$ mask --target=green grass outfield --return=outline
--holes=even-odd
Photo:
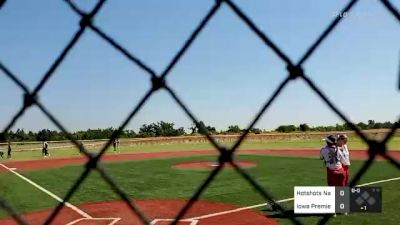
[[[244,141],[240,148],[259,148],[263,149],[268,148],[288,148],[293,149],[310,148],[319,149],[325,142],[318,138],[310,138],[306,139],[300,138],[292,138],[285,139],[267,140],[251,140]],[[125,153],[132,152],[152,152],[167,151],[190,150],[194,149],[198,150],[205,149],[212,149],[213,147],[209,142],[203,142],[195,143],[191,142],[189,143],[167,143],[145,144],[126,146],[121,146],[120,151]],[[29,151],[13,152],[13,159],[18,160],[41,158],[41,151],[38,150],[34,151]],[[77,148],[52,149],[50,145],[50,152],[52,157],[67,156],[76,156],[80,154]],[[367,145],[359,138],[353,138],[349,140],[348,145],[350,149],[366,149]],[[400,136],[394,136],[388,144],[390,150],[400,150]],[[234,142],[221,142],[227,146],[231,146]],[[112,152],[112,149],[107,150]],[[90,150],[96,150],[95,148]]]
[[[213,156],[194,156],[188,157],[140,160],[117,162],[108,162],[103,164],[115,180],[130,196],[138,199],[155,198],[189,198],[193,192],[210,172],[206,170],[196,170],[174,169],[170,165],[179,162],[193,160],[214,160]],[[319,159],[293,157],[254,155],[240,155],[240,159],[257,161],[258,166],[248,170],[263,186],[272,192],[277,199],[293,198],[293,186],[325,186],[325,171]],[[202,195],[201,199],[230,203],[242,206],[248,206],[265,202],[259,194],[240,176],[233,170],[225,169],[216,178]],[[0,194],[13,203],[15,208],[22,212],[54,207],[57,202],[11,173],[0,172]],[[374,225],[399,224],[400,216],[398,212],[400,199],[400,193],[398,189],[400,181],[377,184],[383,188],[383,213],[375,214],[352,214],[348,216],[339,216],[331,220],[329,224],[369,224]],[[22,172],[22,174],[59,196],[64,196],[67,190],[82,172],[82,166],[67,166],[62,168]],[[73,205],[85,202],[119,199],[101,179],[97,172],[92,172],[70,201]],[[371,169],[365,175],[359,183],[363,183],[399,177],[399,172],[396,168],[384,161],[374,162]],[[306,224],[315,224],[319,217],[299,217]],[[353,160],[352,171],[356,171],[361,166],[362,161]],[[292,224],[288,219],[278,219],[283,224]],[[289,202],[284,205],[289,208],[293,208],[293,202]],[[0,210],[0,217],[6,216],[5,212]]]

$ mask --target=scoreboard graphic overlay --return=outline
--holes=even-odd
[[[299,214],[318,214],[341,213],[348,213],[361,212],[369,213],[382,211],[382,191],[381,187],[339,187],[317,186],[298,186],[294,188],[294,194],[295,198],[294,203],[294,213]]]

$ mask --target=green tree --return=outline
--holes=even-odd
[[[383,128],[383,123],[379,122],[376,122],[373,127],[373,129],[379,129]]]
[[[199,124],[200,127],[204,127],[210,134],[215,134],[216,132],[216,128],[211,126],[205,125],[203,121],[200,121]],[[197,132],[204,135],[206,133],[204,132],[203,132],[199,129],[197,129]]]
[[[335,127],[336,132],[337,131],[341,131],[345,130],[343,126],[344,125],[336,124]]]
[[[158,131],[156,136],[177,136],[176,134],[176,130],[174,128],[174,123],[170,123],[162,121],[161,121],[157,123],[158,127]]]
[[[351,130],[352,129],[350,123],[347,123],[347,122],[343,124],[344,131],[345,130]]]
[[[228,129],[227,132],[230,133],[240,133],[241,131],[240,127],[237,125],[230,125],[229,127],[228,125]]]
[[[176,129],[175,135],[173,136],[181,136],[186,134],[184,127],[179,127],[181,128]]]
[[[294,125],[283,125],[279,126],[276,130],[278,132],[283,132],[287,133],[288,132],[292,132],[296,131],[296,126]]]
[[[255,134],[259,134],[262,133],[262,130],[258,128],[254,128],[254,127],[250,129],[250,132]]]
[[[14,134],[14,139],[17,141],[25,141],[29,139],[27,135],[24,130],[25,129],[17,129],[17,130]]]
[[[299,130],[304,132],[305,131],[309,131],[310,129],[310,128],[305,122],[304,124],[300,124],[299,126]]]
[[[169,136],[175,136],[184,135],[185,131],[183,127],[181,127],[177,129],[174,128],[174,124],[162,121],[160,121],[160,122],[147,125],[148,124],[143,124],[139,130],[139,136],[142,137],[150,137]]]
[[[29,131],[27,135],[28,137],[28,141],[35,141],[36,139],[36,134],[31,131]]]
[[[51,131],[47,129],[42,129],[44,130],[39,131],[37,135],[37,141],[49,141],[51,138]]]
[[[198,129],[195,123],[193,123],[189,128],[189,129],[191,132],[191,134],[195,134],[198,133]]]
[[[156,125],[153,123],[149,125],[145,124],[142,125],[139,130],[139,136],[142,137],[155,137],[157,132]]]
[[[360,123],[357,123],[357,127],[358,127],[363,130],[367,129],[368,127],[368,125],[362,122],[358,122]]]
[[[206,126],[206,127],[210,134],[211,133],[212,134],[216,134],[217,132],[215,127],[211,126]]]
[[[392,128],[393,126],[393,124],[389,121],[387,121],[383,123],[383,128]]]
[[[373,120],[368,120],[368,129],[373,129],[375,125],[375,121]]]
[[[132,138],[136,137],[136,135],[135,131],[127,129],[128,130],[123,130],[120,136],[122,138]]]

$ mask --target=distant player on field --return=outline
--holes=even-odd
[[[120,144],[119,138],[115,138],[113,141],[113,144],[114,152],[118,150],[119,152],[119,142]]]
[[[337,145],[342,157],[341,158],[341,162],[343,167],[345,178],[344,183],[347,187],[348,186],[349,178],[349,174],[350,158],[349,149],[348,151],[347,142],[348,138],[347,135],[343,134],[339,134],[338,137]]]
[[[83,141],[79,141],[80,146],[79,148],[79,152],[81,155],[82,152],[83,147],[84,149],[84,145]]]
[[[325,168],[326,166],[327,178],[327,182],[328,186],[345,186],[345,177],[344,172],[341,161],[342,155],[341,157],[342,152],[338,150],[337,143],[337,136],[335,135],[328,135],[324,140],[326,141],[326,145],[320,149],[320,157],[324,162]]]
[[[48,149],[48,144],[45,140],[45,142],[43,142],[42,152],[42,156],[46,157],[49,156]]]
[[[7,159],[10,159],[11,157],[12,147],[11,149],[11,144],[12,143],[8,142],[7,151]]]

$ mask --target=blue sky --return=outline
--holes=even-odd
[[[251,32],[227,5],[223,5],[166,80],[200,120],[223,130],[232,123],[245,127],[286,75],[285,64]],[[378,121],[395,121],[400,111],[400,92],[396,89],[400,54],[400,26],[378,1],[360,1],[308,61],[304,66],[305,71],[326,94],[355,122],[371,119]],[[150,87],[149,76],[88,29],[81,39],[40,93],[40,99],[61,122],[71,131],[92,128],[117,127],[133,107]],[[94,23],[160,74],[201,19],[213,5],[214,1],[162,0],[135,1],[113,0],[106,3],[96,18]],[[60,0],[23,1],[15,0],[6,2],[0,13],[0,60],[31,88],[35,86],[49,66],[79,27],[79,18]],[[343,0],[320,1],[316,0],[276,0],[260,1],[236,0],[236,2],[249,16],[293,61],[297,61],[339,11],[348,2]],[[327,125],[343,122],[299,79],[288,85],[282,94],[257,124],[261,128],[272,129],[281,124],[297,124],[305,122],[311,125]],[[178,126],[189,127],[191,122],[165,91],[157,92],[130,123],[128,128],[137,130],[142,124],[162,120],[174,122]],[[21,90],[0,73],[0,112],[0,124],[3,128],[22,104]],[[51,129],[56,128],[35,108],[30,108],[14,127],[28,130]],[[90,9],[96,1],[75,1],[82,9]],[[399,9],[400,2],[393,1]]]

